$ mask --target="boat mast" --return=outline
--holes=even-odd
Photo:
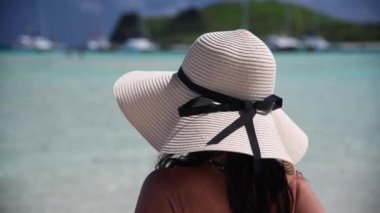
[[[290,36],[293,36],[293,16],[291,7],[293,6],[293,0],[287,0],[287,5],[285,7],[285,20],[286,34]]]
[[[149,23],[146,19],[144,12],[145,10],[145,0],[141,0],[140,3],[140,11],[139,15],[140,23],[140,30],[142,35],[140,35],[147,38],[151,38],[151,34],[150,30]]]
[[[249,30],[250,26],[250,0],[240,0],[241,12],[241,17],[240,15],[241,21],[240,19],[241,27],[241,28]]]
[[[315,31],[312,33],[315,33],[319,35],[321,34],[320,24],[320,20],[318,14],[316,12],[312,12],[314,13],[314,27],[313,31]],[[319,4],[319,0],[315,0],[317,6]]]
[[[41,0],[35,0],[34,3],[38,23],[37,24],[37,33],[40,37],[41,36],[47,37],[48,36],[47,33],[48,33],[47,24],[45,19],[43,15],[43,11],[42,4]]]
[[[102,37],[105,36],[105,25],[104,8],[104,0],[98,0],[97,3],[98,7],[99,7],[97,11],[96,10],[96,14],[98,25],[98,36]]]

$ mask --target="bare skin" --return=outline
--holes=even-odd
[[[153,171],[146,179],[141,190],[138,202],[136,208],[136,213],[165,213],[190,212],[231,213],[230,209],[225,184],[225,174],[212,163],[206,163],[200,166],[188,167],[165,168]],[[293,213],[320,213],[324,211],[318,199],[309,185],[302,175],[299,174],[287,175],[288,183],[293,195],[293,199],[295,203]],[[212,160],[223,166],[227,155],[222,153],[213,157]]]

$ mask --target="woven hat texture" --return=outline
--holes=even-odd
[[[165,71],[133,71],[124,75],[117,80],[114,86],[114,93],[121,110],[129,121],[154,148],[161,153],[184,154],[191,152],[212,150],[227,151],[253,155],[245,127],[240,128],[229,135],[218,144],[206,145],[210,140],[239,117],[239,111],[207,113],[185,117],[179,117],[178,108],[190,100],[199,96],[182,83],[175,72]],[[276,65],[273,55],[266,45],[257,37],[247,30],[237,30],[233,31],[215,32],[205,34],[199,37],[190,48],[181,66],[185,74],[195,83],[207,89],[246,101],[260,101],[273,93],[276,73]],[[267,113],[258,112],[253,119],[254,127],[262,158],[273,158],[282,160],[295,164],[302,158],[308,148],[308,140],[306,134],[288,117],[284,111],[280,108]]]

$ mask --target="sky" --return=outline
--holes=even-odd
[[[200,8],[221,1],[234,1],[232,0],[0,0],[0,44],[8,43],[16,38],[17,35],[30,33],[34,31],[38,28],[41,28],[42,34],[56,40],[75,45],[82,43],[89,37],[102,34],[108,37],[120,15],[126,12],[135,11],[144,16],[175,15],[180,11],[187,8],[192,7]],[[380,0],[278,0],[285,2],[293,2],[338,18],[354,22],[375,22],[380,23]]]

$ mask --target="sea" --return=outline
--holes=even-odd
[[[136,53],[131,52],[68,54],[61,52],[35,52],[1,51],[0,56],[0,213],[118,213],[133,212],[143,179],[152,171],[158,154],[126,120],[119,109],[113,94],[113,83],[123,74],[133,70],[159,71],[174,71],[178,69],[186,52],[170,52]],[[309,136],[309,150],[296,168],[305,176],[322,203],[327,212],[335,213],[380,212],[380,51],[361,51],[342,52],[329,51],[325,52],[280,52],[274,54],[277,62],[276,94],[284,99],[284,110]]]

